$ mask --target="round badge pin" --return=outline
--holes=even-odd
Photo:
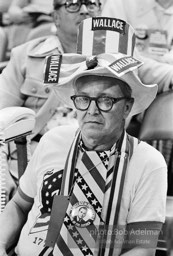
[[[86,227],[90,225],[94,222],[96,215],[96,214],[92,205],[87,202],[83,201],[80,201],[73,205],[70,211],[70,217],[72,222],[75,226],[83,228],[84,227]]]

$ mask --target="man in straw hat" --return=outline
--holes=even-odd
[[[12,50],[10,61],[0,76],[0,109],[11,106],[23,106],[33,109],[36,113],[36,124],[31,139],[31,153],[33,152],[43,134],[53,127],[66,123],[75,123],[74,114],[69,108],[65,108],[57,99],[52,92],[52,85],[58,81],[59,62],[58,57],[52,56],[63,52],[67,53],[76,52],[77,30],[81,21],[89,17],[99,16],[101,11],[100,0],[54,0],[54,9],[53,13],[54,21],[57,30],[56,35],[52,36],[38,38],[17,47]],[[98,39],[103,38],[102,48],[96,39],[94,43],[96,52],[106,52],[111,46],[111,52],[115,52],[119,51],[126,54],[133,54],[128,51],[131,45],[127,46],[126,39],[133,37],[133,33],[131,27],[122,32],[116,28],[121,25],[108,23],[104,24],[108,27],[111,25],[114,30],[114,34],[113,38],[109,37],[104,43],[105,34]],[[139,70],[139,75],[144,83],[155,83],[156,80],[160,86],[167,77],[169,81],[172,76],[172,69],[162,70],[163,64],[158,64],[149,60],[150,64],[148,69],[147,61]],[[7,190],[7,194],[11,196],[15,186],[14,181],[18,184],[16,146],[11,141],[7,151],[7,155],[10,172],[6,172],[8,176],[6,180]],[[89,43],[91,39],[88,35],[84,33],[83,38],[82,49],[78,46],[78,52],[91,55],[91,48]],[[160,74],[160,81],[157,80],[156,69]],[[51,65],[52,61],[57,64]],[[120,49],[116,46],[121,45]],[[121,43],[122,39],[125,43]],[[114,45],[112,42],[114,39]],[[11,178],[11,174],[14,179]]]
[[[141,64],[135,57],[121,53],[103,53],[88,57],[82,54],[63,54],[62,59],[61,74],[59,82],[55,87],[56,93],[67,105],[76,109],[79,129],[73,126],[59,126],[46,133],[42,138],[24,174],[21,178],[19,188],[13,199],[9,202],[0,217],[0,224],[1,228],[0,235],[0,255],[5,255],[5,249],[19,236],[16,251],[17,255],[73,255],[77,256],[90,255],[102,256],[107,255],[128,255],[133,256],[154,255],[156,249],[158,236],[165,218],[166,192],[167,188],[166,165],[161,153],[149,145],[127,134],[125,130],[125,122],[127,117],[138,113],[146,109],[157,95],[157,85],[146,85],[141,82],[135,72]],[[84,21],[83,25],[88,25],[88,34],[97,23],[96,35],[101,34],[105,25],[110,32],[112,27],[119,26],[119,29],[124,29],[125,23],[121,24],[115,20],[91,18]],[[81,207],[86,208],[85,225],[81,225],[75,218]],[[107,23],[112,24],[108,29]]]

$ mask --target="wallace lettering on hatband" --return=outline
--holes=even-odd
[[[58,54],[60,55],[55,55],[47,56],[46,59],[45,70],[44,79],[44,83],[49,84],[54,84],[58,83],[59,77],[60,67],[61,65],[62,55]]]
[[[92,30],[107,30],[116,31],[120,33],[120,34],[124,34],[125,32],[125,30],[126,22],[122,20],[113,18],[101,17],[94,17],[92,20]]]

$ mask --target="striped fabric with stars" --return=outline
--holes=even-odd
[[[85,147],[81,147],[80,138],[80,130],[71,147],[68,155],[63,173],[63,179],[61,189],[61,195],[70,197],[67,209],[64,214],[64,220],[60,232],[58,231],[55,241],[55,246],[51,247],[45,247],[39,256],[50,256],[54,255],[61,256],[104,256],[121,255],[121,247],[119,243],[116,243],[116,233],[112,231],[119,224],[118,220],[120,209],[124,183],[129,161],[136,147],[140,142],[135,138],[128,135],[124,132],[118,142],[110,151],[106,152],[85,151]],[[96,216],[93,223],[88,226],[82,227],[78,227],[71,217],[72,208],[81,201],[82,202],[88,202],[95,211]],[[108,170],[114,165],[113,169],[110,171]]]
[[[88,151],[80,150],[76,167],[75,175],[75,181],[72,194],[70,198],[70,202],[67,210],[63,225],[61,229],[59,238],[56,245],[55,244],[54,253],[56,255],[81,255],[88,256],[94,255],[95,245],[97,237],[99,225],[103,221],[101,217],[102,208],[104,196],[105,189],[105,185],[107,173],[107,169],[109,160],[108,152],[102,152]],[[83,228],[78,227],[73,224],[70,218],[70,212],[72,208],[76,203],[81,201],[88,202],[94,209],[96,216],[93,224]]]

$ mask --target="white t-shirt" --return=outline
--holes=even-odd
[[[45,242],[50,216],[53,198],[54,195],[59,193],[65,161],[71,144],[75,135],[76,130],[76,126],[61,126],[52,129],[43,136],[35,152],[33,157],[30,161],[26,170],[20,181],[20,194],[27,200],[34,200],[33,206],[28,216],[28,219],[22,230],[16,251],[18,255],[26,256],[37,255],[43,248]],[[119,217],[119,225],[124,225],[132,223],[149,223],[152,230],[152,223],[164,222],[165,218],[165,210],[167,185],[167,173],[165,161],[160,153],[155,149],[144,142],[140,142],[134,152],[129,164],[129,168],[126,175]]]

